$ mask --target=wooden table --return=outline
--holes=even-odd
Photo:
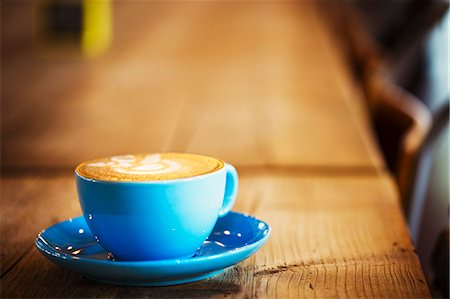
[[[386,171],[370,127],[361,92],[353,80],[342,56],[332,29],[325,24],[323,13],[314,2],[138,2],[125,1],[115,3],[115,38],[106,55],[90,60],[74,57],[64,59],[22,47],[13,30],[18,23],[26,33],[33,10],[28,3],[5,2],[1,13],[6,12],[2,31],[14,33],[2,35],[2,132],[1,297],[252,297],[429,297],[429,291],[400,209],[395,184]],[[250,213],[267,221],[273,228],[272,236],[266,245],[252,257],[212,279],[180,286],[153,288],[118,287],[92,282],[52,264],[39,254],[33,244],[36,234],[45,227],[81,213],[77,200],[72,170],[77,163],[95,157],[144,151],[183,151],[203,153],[219,157],[237,166],[240,176],[240,189],[235,210]]]

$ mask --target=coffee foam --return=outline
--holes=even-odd
[[[222,161],[211,157],[198,155],[181,153],[161,153],[159,154],[140,154],[116,156],[88,161],[81,164],[75,169],[77,173],[86,178],[109,181],[143,181],[166,180],[185,178],[209,173],[221,169],[224,165]]]

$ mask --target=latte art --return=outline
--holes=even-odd
[[[143,159],[139,161],[136,161],[136,157],[133,155],[120,156],[110,157],[111,161],[107,162],[95,162],[87,164],[86,166],[95,167],[104,167],[108,166],[114,171],[125,174],[149,175],[152,174],[166,173],[176,171],[181,168],[180,164],[174,161],[166,160],[160,158],[162,157],[158,154],[151,154],[153,155],[148,155]]]
[[[113,156],[113,157],[88,161],[79,165],[76,170],[80,175],[88,178],[111,181],[141,181],[164,180],[183,178],[209,173],[217,170],[223,168],[223,162],[217,159],[205,156],[191,154],[175,153],[163,153],[161,154],[144,154]]]

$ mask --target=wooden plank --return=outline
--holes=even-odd
[[[332,178],[308,176],[304,177],[286,176],[275,177],[269,176],[261,186],[264,199],[255,213],[270,223],[275,233],[256,258],[256,265],[260,265],[259,271],[275,281],[268,282],[267,296],[286,294],[295,298],[290,290],[295,283],[300,284],[298,289],[300,297],[316,296],[371,297],[429,297],[428,289],[416,254],[403,219],[393,183],[388,176],[377,177],[369,176]]]
[[[235,210],[251,213],[265,220],[272,226],[273,232],[267,244],[251,258],[213,279],[181,286],[160,288],[132,288],[114,287],[91,282],[79,276],[52,265],[35,250],[27,250],[40,229],[64,218],[79,213],[72,178],[46,178],[32,189],[37,190],[32,197],[32,203],[27,205],[17,204],[8,221],[2,223],[2,259],[11,259],[11,254],[3,255],[3,249],[14,248],[24,253],[18,263],[2,277],[2,297],[96,297],[100,296],[121,297],[217,297],[227,295],[235,297],[301,298],[314,296],[365,297],[413,297],[422,298],[430,296],[419,262],[402,217],[394,187],[389,176],[318,176],[275,173],[247,173],[243,171],[241,175],[241,187]],[[21,237],[11,243],[14,233]],[[26,215],[27,220],[12,215]]]
[[[92,60],[73,57],[54,57],[30,50],[3,55],[2,122],[2,163],[3,167],[32,166],[72,166],[89,158],[130,152],[175,150],[206,153],[240,165],[310,165],[382,167],[379,153],[373,145],[372,135],[366,125],[360,130],[361,118],[368,120],[355,106],[360,99],[348,94],[354,87],[348,79],[347,67],[333,50],[335,43],[329,39],[320,15],[312,2],[164,2],[137,1],[115,3],[115,36],[110,51],[103,56]],[[31,26],[31,18],[24,18],[24,27]],[[6,45],[13,38],[8,35],[3,41]],[[327,154],[332,147],[333,154]]]
[[[2,208],[1,217],[1,233],[0,238],[2,246],[0,248],[1,255],[0,266],[2,276],[29,250],[34,247],[34,239],[41,230],[50,225],[72,217],[81,215],[80,207],[77,201],[75,190],[75,179],[71,177],[49,178],[1,178],[1,185]]]
[[[117,4],[115,42],[105,56],[89,61],[80,57],[54,57],[50,55],[37,53],[31,49],[15,56],[12,54],[3,59],[2,82],[2,166],[73,166],[89,158],[132,152],[167,151],[170,138],[184,102],[189,95],[192,84],[190,77],[192,73],[191,57],[185,54],[187,40],[192,40],[198,44],[202,37],[190,31],[196,27],[198,13],[191,9],[183,10],[185,5],[178,5],[154,3],[125,2]],[[28,7],[33,2],[21,2],[22,6]],[[32,26],[30,17],[23,26]],[[3,9],[8,10],[8,2]]]
[[[242,6],[239,11],[232,6],[223,6],[228,17],[219,19],[213,34],[207,40],[219,35],[226,48],[214,48],[212,61],[220,61],[220,57],[235,56],[232,64],[220,64],[220,76],[210,78],[204,92],[208,94],[209,103],[198,102],[205,111],[187,147],[187,151],[209,153],[240,165],[257,165],[262,164],[316,166],[365,166],[382,167],[380,156],[374,145],[366,114],[357,109],[349,110],[353,102],[359,102],[361,98],[349,98],[349,92],[340,85],[350,84],[345,64],[328,49],[332,48],[314,4],[310,2]],[[364,117],[365,122],[361,129],[357,128]],[[190,108],[196,113],[199,107],[194,105]],[[255,23],[254,18],[265,20],[261,23]],[[325,154],[332,148],[333,155]],[[347,77],[341,80],[335,75]],[[357,88],[352,85],[346,89]]]
[[[345,40],[340,34],[336,32],[336,28],[343,25],[341,23],[337,24],[336,22],[343,22],[337,10],[341,9],[332,4],[319,2],[315,7],[316,13],[313,21],[316,25],[317,30],[321,32],[318,36],[320,37],[323,47],[327,53],[327,60],[334,74],[343,99],[353,118],[356,124],[356,129],[360,132],[367,151],[369,152],[374,164],[379,168],[384,168],[384,161],[380,154],[380,149],[375,139],[371,121],[371,117],[367,100],[358,78],[357,79],[349,66],[348,52],[346,52],[348,45],[345,45]]]

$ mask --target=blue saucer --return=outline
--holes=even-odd
[[[90,279],[110,284],[140,286],[158,286],[182,284],[200,280],[214,276],[222,272],[226,268],[238,263],[247,258],[259,249],[268,240],[271,230],[268,224],[251,216],[234,212],[230,212],[225,216],[219,219],[213,231],[194,257],[185,259],[176,259],[152,261],[115,261],[96,241],[89,229],[83,217],[74,218],[57,224],[46,229],[39,234],[35,242],[36,246],[41,253],[51,261],[60,266],[81,274]]]

